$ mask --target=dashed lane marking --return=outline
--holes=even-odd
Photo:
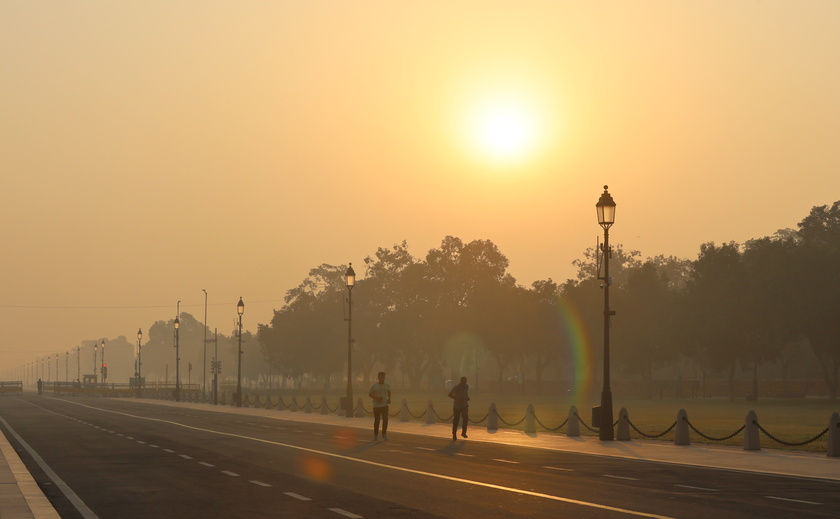
[[[559,467],[549,466],[544,466],[543,468],[551,470],[562,471],[574,471],[575,469]]]
[[[201,431],[216,435],[242,439],[276,446],[299,451],[317,454],[328,457],[375,467],[463,484],[477,486],[522,495],[582,506],[640,517],[645,517],[653,519],[673,519],[668,516],[659,515],[560,496],[500,485],[442,474],[409,468],[404,466],[392,465],[354,457],[271,440],[189,425],[169,420],[142,416],[129,413],[111,410],[63,399],[66,403],[96,410],[102,412],[131,417],[137,419],[168,424],[186,429]]]
[[[272,485],[260,481],[254,480],[249,481],[249,482],[262,487],[271,487]]]
[[[174,453],[175,451],[171,449],[163,449],[163,451],[170,453]]]
[[[351,519],[361,519],[364,517],[339,508],[329,508],[330,511],[334,512]]]
[[[240,475],[234,472],[230,471],[223,470],[221,472],[232,477],[240,477]]]
[[[508,460],[502,459],[494,459],[491,461],[494,461],[511,464],[518,464],[521,462]]]
[[[208,467],[215,467],[215,465],[207,462],[198,462],[198,464]]]
[[[802,500],[792,499],[773,496],[764,496],[764,498],[790,502],[813,505],[822,505],[822,503],[815,502]]]
[[[611,478],[616,479],[627,480],[638,481],[639,479],[637,478],[620,476],[604,474],[603,477]]]
[[[180,454],[179,456],[185,459],[194,459],[194,458],[188,455],[184,454]]]
[[[675,486],[678,487],[690,489],[706,491],[711,492],[716,492],[720,491],[719,489],[715,489],[700,487],[695,486],[685,485],[676,484]]]
[[[293,498],[303,501],[311,501],[311,499],[309,498],[293,492],[284,492],[284,494]]]

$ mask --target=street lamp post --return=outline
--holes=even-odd
[[[202,399],[206,398],[206,371],[207,341],[207,320],[208,298],[208,294],[206,289],[202,289],[205,295],[205,307],[203,329],[204,329],[203,356],[203,366],[202,370],[203,374],[202,383]]]
[[[103,387],[106,387],[107,381],[107,366],[105,363],[105,343],[104,338],[101,342],[101,367],[102,379]]]
[[[138,356],[136,377],[137,391],[137,398],[141,398],[142,392],[141,388],[142,364],[141,342],[142,338],[142,329],[138,329],[137,335],[138,351]]]
[[[175,335],[176,361],[175,396],[175,401],[180,403],[180,389],[179,364],[180,360],[179,351],[179,335],[180,321],[177,315],[174,321]]]
[[[346,280],[346,284],[348,291],[348,318],[347,316],[348,326],[347,379],[346,400],[345,411],[348,418],[353,416],[354,405],[353,400],[352,375],[352,290],[355,284],[355,273],[351,262],[345,274]]]
[[[609,290],[611,283],[611,279],[609,275],[609,262],[611,255],[611,249],[609,243],[609,230],[615,221],[616,204],[608,191],[608,186],[604,185],[604,191],[596,205],[597,216],[599,225],[604,229],[604,241],[601,247],[601,252],[603,257],[604,273],[603,277],[598,278],[604,282],[600,285],[604,292],[604,308],[603,312],[604,322],[603,387],[601,397],[601,403],[599,411],[599,440],[614,440],[613,412],[613,406],[610,382],[610,358],[609,349],[610,317],[616,313],[610,309],[609,298]]]
[[[242,403],[241,369],[242,359],[242,316],[244,312],[244,303],[241,297],[237,304],[238,324],[238,366],[237,379],[236,402],[236,407],[241,407]]]
[[[93,362],[94,360],[93,369],[93,380],[94,386],[97,386],[96,382],[98,379],[98,374],[97,376],[98,370],[97,370],[98,348],[98,343],[94,342],[94,355]]]

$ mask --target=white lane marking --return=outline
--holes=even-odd
[[[69,400],[62,400],[63,402],[103,412],[120,415],[143,420],[169,424],[175,426],[222,436],[237,438],[315,454],[390,470],[428,477],[507,492],[535,497],[582,506],[653,519],[675,519],[671,517],[632,510],[559,496],[472,480],[403,467],[376,462],[335,453],[269,440],[193,426],[169,420],[141,416],[123,412],[104,409]]]
[[[312,435],[323,436],[323,434],[321,433],[315,432],[311,434],[314,434]]]
[[[125,436],[125,438],[131,440],[133,440],[136,439],[130,436]]]
[[[204,462],[198,462],[198,464],[208,467],[215,467],[215,465],[210,463]]]
[[[146,444],[146,442],[145,441],[137,440],[135,441],[139,444]]]
[[[619,476],[604,474],[603,477],[607,477],[609,478],[627,480],[637,481],[640,479],[629,477]]]
[[[416,449],[429,451],[433,451],[436,449],[424,447],[416,447]]]
[[[678,487],[690,489],[707,491],[712,492],[716,492],[721,490],[718,489],[714,489],[701,487],[685,485],[681,485],[677,484],[676,487]]]
[[[574,471],[575,469],[566,468],[549,466],[544,466],[543,468],[552,470],[563,471]]]
[[[521,462],[508,460],[502,459],[494,459],[491,461],[494,461],[511,464],[518,464]]]
[[[328,510],[339,514],[349,518],[352,519],[361,519],[364,517],[338,508],[329,508]]]
[[[254,480],[249,481],[249,482],[259,486],[266,487],[271,487],[271,485],[260,481]]]
[[[0,416],[0,421],[6,429],[19,443],[28,453],[55,485],[58,487],[84,519],[100,519],[79,497],[51,468],[29,444]],[[3,454],[8,458],[14,452],[13,448],[9,454]]]
[[[194,459],[194,458],[188,455],[182,454],[179,455],[179,456],[185,459]]]
[[[235,477],[239,477],[240,475],[231,471],[220,471],[223,473],[230,476]]]
[[[474,457],[474,455],[470,454],[458,453],[454,453],[458,456],[469,457]]]
[[[150,444],[149,443],[149,447],[154,448],[161,448],[158,445]]]
[[[311,499],[309,498],[293,492],[284,492],[284,494],[293,498],[303,501],[311,501]]]
[[[783,501],[790,502],[813,505],[821,505],[822,503],[808,501],[802,500],[791,499],[779,497],[771,496],[764,496],[765,498]]]

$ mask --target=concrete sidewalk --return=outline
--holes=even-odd
[[[492,433],[481,427],[473,426],[468,431],[468,441],[502,444],[669,464],[703,467],[734,471],[751,472],[827,480],[840,481],[840,458],[829,458],[825,454],[797,451],[768,450],[748,451],[735,447],[702,445],[676,446],[667,442],[643,440],[602,442],[596,438],[583,436],[572,438],[556,433],[525,434],[521,431],[501,429]],[[54,519],[59,517],[5,437],[0,434],[0,518],[5,519]],[[347,418],[343,416],[253,408],[237,408],[229,406],[141,399],[133,401],[150,405],[159,405],[248,416],[349,427],[361,430],[359,437],[362,441],[372,437],[372,418]],[[389,422],[389,435],[396,440],[402,433],[439,438],[443,442],[451,442],[451,426],[443,423],[427,424],[416,421],[402,422],[392,417]]]

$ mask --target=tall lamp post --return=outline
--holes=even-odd
[[[205,295],[205,307],[203,329],[204,329],[203,356],[203,366],[202,370],[203,374],[202,383],[202,399],[206,398],[206,370],[207,340],[207,318],[208,296],[206,289],[202,289]]]
[[[612,394],[610,384],[610,362],[609,345],[610,317],[616,313],[610,309],[609,298],[609,290],[611,283],[611,279],[609,275],[609,262],[611,255],[611,249],[609,243],[609,230],[615,221],[616,204],[608,191],[608,186],[604,185],[604,191],[596,205],[597,216],[599,225],[604,229],[604,241],[601,247],[604,269],[604,276],[597,278],[604,281],[600,286],[604,289],[604,343],[603,366],[603,385],[599,415],[599,440],[614,440],[613,412]]]
[[[138,329],[137,335],[138,351],[138,356],[136,377],[137,391],[137,398],[141,398],[142,393],[141,391],[142,361],[141,347],[142,333],[142,329]]]
[[[244,312],[244,303],[241,297],[237,304],[238,324],[238,367],[237,380],[236,403],[236,407],[241,407],[242,403],[241,369],[242,359],[242,316]]]
[[[104,338],[101,342],[101,368],[103,388],[106,386],[107,378],[107,366],[105,363],[105,343]]]
[[[94,342],[94,355],[93,362],[94,360],[93,369],[93,380],[94,386],[97,386],[96,382],[98,379],[98,374],[97,376],[98,370],[97,370],[98,348],[98,343]]]
[[[346,278],[346,284],[348,291],[348,341],[347,378],[346,401],[345,411],[348,418],[353,417],[354,405],[353,400],[352,377],[352,290],[355,284],[355,273],[351,262],[345,274]]]
[[[179,351],[179,334],[180,322],[177,314],[174,321],[175,335],[176,361],[175,395],[175,401],[180,403],[180,379],[179,364],[180,360]]]

